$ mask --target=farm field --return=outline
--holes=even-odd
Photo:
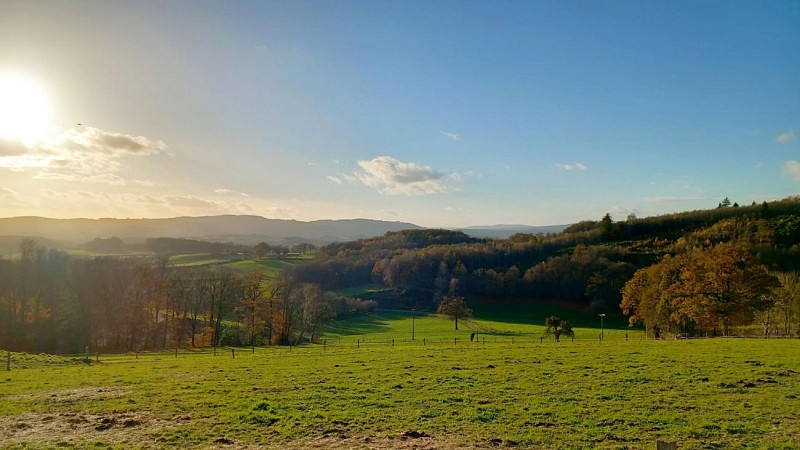
[[[431,315],[415,318],[416,340],[389,342],[392,332],[407,329],[409,318],[400,312],[387,312],[329,329],[323,344],[292,348],[255,348],[225,349],[137,355],[102,355],[87,365],[77,358],[14,355],[14,367],[0,376],[0,440],[3,448],[43,447],[76,448],[154,448],[169,447],[208,448],[563,448],[654,448],[657,439],[678,441],[681,448],[797,448],[800,437],[800,340],[725,339],[656,341],[613,336],[603,342],[590,338],[599,330],[585,329],[586,338],[540,342],[535,328],[521,335],[488,334],[486,340],[469,341],[470,328],[465,326],[454,344],[452,322]],[[482,326],[513,327],[507,323],[476,320],[472,327]]]

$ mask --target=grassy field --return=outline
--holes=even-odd
[[[327,328],[321,339],[328,339],[332,345],[340,342],[385,343],[394,339],[396,343],[411,341],[412,329],[416,340],[426,339],[426,342],[442,342],[469,341],[471,337],[482,341],[486,339],[490,342],[509,342],[523,340],[539,342],[545,329],[544,324],[545,318],[551,314],[557,314],[566,319],[572,320],[575,315],[580,313],[565,315],[565,310],[544,303],[541,309],[497,308],[496,312],[490,313],[488,309],[474,318],[459,321],[459,329],[455,331],[454,322],[432,313],[394,310],[382,310],[375,314],[371,314],[338,321]],[[644,336],[643,330],[626,328],[612,323],[604,329],[603,335],[606,340],[624,340],[627,336],[629,340],[641,340]],[[600,340],[599,318],[592,317],[598,328],[585,326],[574,328],[576,340]],[[562,336],[563,339],[572,341],[570,337]],[[588,319],[579,321],[586,324]]]
[[[800,340],[725,339],[658,341],[624,337],[618,329],[604,343],[594,339],[597,329],[582,329],[587,338],[558,342],[538,340],[539,326],[492,320],[476,320],[455,335],[451,322],[431,315],[414,316],[416,339],[410,342],[410,315],[402,312],[384,312],[337,324],[325,334],[326,343],[295,348],[266,348],[226,350],[135,355],[104,355],[87,365],[74,358],[14,355],[12,371],[0,374],[0,447],[149,448],[172,447],[207,448],[494,448],[655,448],[656,439],[676,440],[681,448],[798,448],[800,444]],[[472,328],[482,327],[487,340],[468,341]]]

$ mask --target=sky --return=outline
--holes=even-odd
[[[362,218],[410,222],[430,228],[502,224],[552,225],[599,219],[608,212],[616,220],[715,207],[724,197],[744,205],[800,194],[800,1],[353,1],[4,1],[0,2],[0,216],[151,218],[235,214],[302,220]]]

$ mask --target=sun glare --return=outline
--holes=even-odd
[[[0,138],[18,140],[29,146],[44,138],[50,125],[50,106],[44,89],[34,81],[24,76],[12,74],[0,74]]]

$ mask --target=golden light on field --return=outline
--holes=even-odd
[[[30,146],[37,141],[44,138],[50,126],[50,105],[44,89],[32,79],[16,74],[0,74],[0,138],[18,140]]]

